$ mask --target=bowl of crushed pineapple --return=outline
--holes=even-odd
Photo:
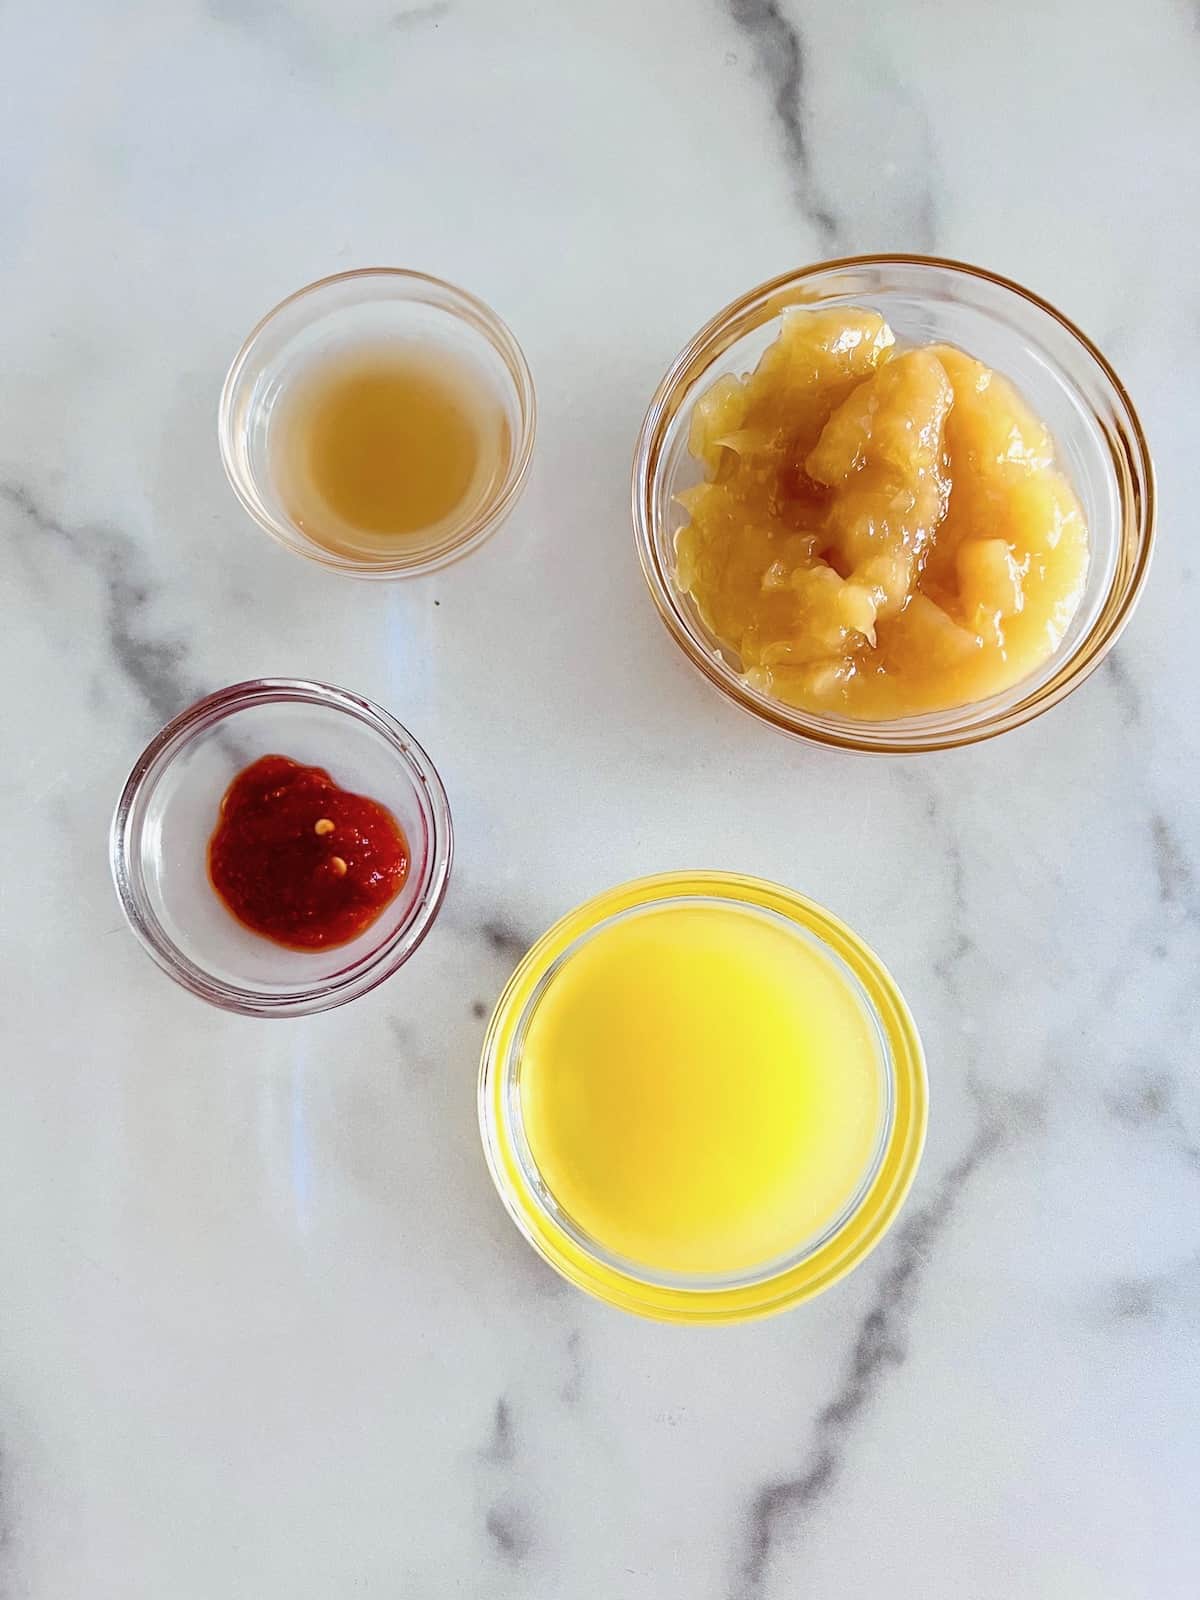
[[[643,571],[659,612],[686,655],[730,700],[786,733],[858,751],[913,752],[968,744],[1019,726],[1061,700],[1097,666],[1126,624],[1146,576],[1153,539],[1155,490],[1152,460],[1133,403],[1109,363],[1080,330],[1040,297],[981,268],[923,257],[875,256],[821,263],[758,286],[712,319],[679,355],[651,400],[634,455],[633,516]]]

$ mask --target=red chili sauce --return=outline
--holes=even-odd
[[[410,859],[406,838],[393,815],[375,800],[340,789],[324,769],[300,764],[282,755],[265,755],[239,774],[227,790],[208,850],[209,875],[216,893],[235,917],[254,932],[281,945],[299,950],[320,950],[344,944],[365,931],[398,894],[406,878]]]

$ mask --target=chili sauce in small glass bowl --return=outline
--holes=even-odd
[[[117,805],[110,836],[110,862],[118,899],[134,932],[156,964],[191,992],[224,1009],[255,1016],[296,1016],[329,1009],[365,994],[398,970],[429,931],[444,898],[453,851],[450,809],[438,772],[418,742],[384,709],[343,689],[307,680],[265,679],[234,685],[198,702],[168,723],[136,761]],[[303,838],[281,845],[281,825],[304,811]],[[252,809],[228,816],[238,789]],[[256,775],[272,780],[246,796],[244,785]],[[283,766],[265,774],[264,758],[282,760]],[[277,806],[274,813],[260,814],[268,798]]]

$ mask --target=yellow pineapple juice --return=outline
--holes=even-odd
[[[898,1205],[894,1157],[898,1093],[889,1027],[843,954],[824,938],[819,908],[770,884],[696,873],[679,879],[646,881],[601,898],[613,909],[592,921],[585,906],[525,958],[498,1009],[485,1054],[482,1109],[489,1154],[507,1204],[525,1190],[550,1202],[545,1216],[517,1215],[524,1231],[575,1281],[586,1257],[585,1287],[623,1304],[629,1282],[662,1303],[631,1305],[654,1314],[751,1315],[767,1283],[796,1298],[805,1267],[849,1231],[882,1175],[881,1197]],[[911,1021],[893,989],[908,1067],[901,1121],[907,1136],[923,1128],[923,1076]]]

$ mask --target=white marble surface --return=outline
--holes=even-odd
[[[1194,4],[761,0],[579,3],[80,0],[0,8],[0,534],[4,538],[3,1057],[0,1063],[0,1594],[7,1600],[451,1600],[837,1600],[877,1593],[934,1600],[1179,1600],[1200,1592],[1200,1091],[1195,1050],[1200,857],[1195,667],[1197,449],[1200,23]],[[642,589],[627,518],[629,452],[649,391],[683,339],[734,293],[793,263],[869,247],[936,249],[1015,275],[1065,307],[1109,350],[1138,398],[1158,458],[1163,511],[1157,564],[1139,614],[1109,665],[1063,707],[1022,732],[946,758],[871,762],[789,745],[725,706],[677,655]],[[901,1227],[860,1272],[813,1305],[756,1327],[696,1333],[629,1320],[557,1284],[502,1216],[479,1154],[472,1099],[482,1016],[523,944],[573,902],[625,876],[685,864],[733,866],[800,886],[851,920],[893,965],[921,1022],[934,1108],[927,1158]],[[303,1024],[251,1023],[204,1008],[156,972],[123,927],[108,880],[104,834],[119,783],[147,736],[199,692],[260,672],[321,676],[379,698],[418,733],[442,769],[458,818],[458,867],[440,923],[411,966],[370,998]],[[538,382],[543,419],[531,488],[510,526],[478,557],[429,581],[373,588],[336,579],[275,549],[239,512],[218,466],[213,413],[224,366],[251,321],[290,288],[333,269],[373,262],[419,265],[491,299],[521,337]]]

